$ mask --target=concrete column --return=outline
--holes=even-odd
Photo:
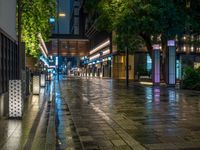
[[[154,46],[153,44],[153,53],[152,66],[153,64],[152,68],[153,84],[155,85],[159,85],[160,83],[160,46],[159,44],[155,44]]]

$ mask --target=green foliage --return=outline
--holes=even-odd
[[[183,88],[188,89],[196,90],[200,90],[200,68],[194,69],[190,67],[186,67],[188,68],[185,68],[184,72],[183,87]]]
[[[191,1],[191,5],[192,6],[188,7],[188,0],[125,0],[104,0],[98,1],[90,0],[86,0],[86,5],[87,3],[91,4],[86,7],[92,8],[93,14],[95,10],[99,17],[96,20],[96,25],[99,30],[105,30],[109,32],[115,31],[117,35],[115,41],[121,51],[126,45],[131,51],[137,49],[143,45],[146,44],[148,50],[152,49],[152,45],[162,39],[166,46],[167,39],[174,39],[177,35],[181,36],[186,33],[190,32],[192,29],[197,31],[198,27],[200,26],[200,22],[198,18],[200,17],[199,8],[200,2],[197,0]],[[151,37],[162,37],[155,40]],[[197,3],[197,6],[194,5]]]
[[[22,41],[25,42],[26,48],[26,54],[30,55],[34,57],[38,57],[40,53],[39,52],[39,44],[38,35],[40,32],[42,36],[45,41],[49,39],[48,38],[51,32],[51,27],[49,23],[49,18],[53,16],[55,16],[56,10],[56,0],[22,0],[22,25],[21,23],[22,31]]]

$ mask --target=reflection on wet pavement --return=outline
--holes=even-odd
[[[82,148],[82,144],[81,146],[80,140],[75,129],[69,110],[67,105],[61,96],[59,85],[57,82],[55,89],[56,89],[55,103],[56,107],[56,136],[57,142],[56,149],[62,150],[65,149],[74,149],[81,150]]]
[[[174,88],[158,87],[150,87],[152,86],[145,87],[132,84],[129,89],[126,89],[124,82],[107,79],[68,78],[70,79],[61,82],[62,92],[62,97],[66,100],[80,139],[85,149],[136,149],[140,150],[145,149],[183,149],[200,149],[200,92],[179,90],[175,90]]]
[[[40,122],[40,118],[44,118],[42,120],[46,119],[45,118],[40,116],[40,112],[42,113],[44,109],[45,100],[44,97],[48,96],[44,93],[44,89],[41,89],[40,94],[41,95],[32,95],[27,99],[26,100],[25,105],[25,109],[24,114],[22,120],[8,119],[1,119],[0,122],[0,149],[5,150],[11,150],[26,149],[30,149],[38,144],[34,142],[34,139],[35,135],[38,135],[37,127]],[[40,149],[41,149],[42,145],[39,145]]]

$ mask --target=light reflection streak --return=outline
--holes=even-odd
[[[158,87],[154,87],[153,91],[155,92],[153,94],[154,100],[157,104],[160,102],[160,88]]]
[[[53,82],[51,82],[50,89],[50,101],[52,101],[53,97]]]
[[[145,98],[149,101],[147,102],[152,102],[152,88],[148,87],[146,88],[145,89]]]
[[[8,121],[7,131],[7,135],[8,139],[6,142],[4,147],[7,149],[11,149],[16,148],[17,150],[20,146],[21,139],[22,133],[22,125],[21,121],[15,120],[11,120],[13,121]]]
[[[111,120],[108,115],[106,115],[103,111],[98,108],[100,107],[96,107],[92,102],[91,105],[94,111],[98,113],[102,118],[109,122],[111,121]]]
[[[168,92],[169,102],[175,102],[176,100],[176,92],[173,90],[169,90]]]

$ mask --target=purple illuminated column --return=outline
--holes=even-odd
[[[176,51],[175,42],[174,40],[170,40],[168,41],[168,45],[167,60],[167,84],[173,86],[176,84]]]
[[[153,83],[155,85],[159,85],[160,83],[160,46],[159,44],[155,44],[154,46],[153,44],[153,59],[152,63],[153,63],[152,69]]]

